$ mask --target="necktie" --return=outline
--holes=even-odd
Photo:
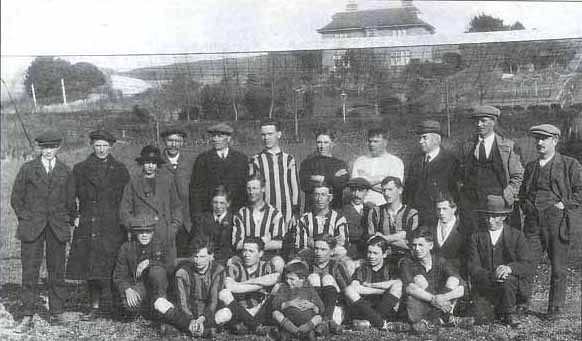
[[[446,226],[443,224],[441,227],[441,232],[440,236],[441,246],[444,242],[445,238],[445,230]]]
[[[423,171],[425,171],[426,172],[428,168],[428,165],[430,161],[430,155],[427,155],[424,160],[423,163]]]
[[[484,144],[484,140],[481,140],[479,144],[479,162],[486,162],[487,158]]]
[[[48,164],[48,172],[46,173],[51,174],[52,171],[54,167],[53,165],[53,161],[49,161]]]

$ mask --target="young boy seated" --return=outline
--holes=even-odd
[[[215,335],[216,331],[214,327],[214,316],[216,312],[218,303],[218,294],[224,284],[225,268],[213,260],[214,251],[212,242],[208,238],[192,239],[190,248],[191,257],[180,263],[177,268],[175,275],[179,307],[191,317],[195,320],[194,336],[206,336],[211,337]]]
[[[273,299],[272,304],[273,311],[272,315],[274,319],[280,326],[280,340],[289,340],[293,335],[301,339],[315,340],[315,327],[322,322],[321,314],[324,309],[324,305],[314,288],[310,286],[306,279],[309,271],[307,264],[299,261],[286,265],[284,269],[283,274],[285,281],[277,292]]]
[[[346,288],[345,293],[348,303],[348,308],[354,320],[354,327],[357,329],[364,329],[369,328],[370,324],[376,328],[384,330],[393,330],[392,325],[387,320],[394,318],[402,293],[402,284],[401,280],[396,278],[396,270],[384,260],[389,254],[388,243],[382,236],[374,236],[367,242],[367,256],[366,263],[357,268],[353,275],[351,284]]]

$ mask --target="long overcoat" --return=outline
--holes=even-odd
[[[163,169],[157,169],[155,179],[155,193],[146,193],[146,180],[142,171],[131,174],[131,178],[124,191],[120,209],[120,215],[123,226],[129,227],[129,222],[132,217],[141,216],[152,216],[157,223],[154,230],[154,239],[168,249],[168,265],[170,270],[175,265],[176,255],[176,245],[175,236],[177,228],[181,226],[182,222],[182,205],[178,196],[173,176]]]
[[[110,280],[117,255],[119,249],[126,238],[126,233],[119,220],[119,208],[125,186],[129,180],[129,174],[126,166],[109,155],[106,159],[102,160],[91,154],[87,159],[74,166],[73,173],[75,188],[75,194],[78,201],[79,224],[74,233],[67,268],[67,278],[78,280]]]

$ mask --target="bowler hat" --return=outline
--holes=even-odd
[[[170,128],[165,130],[160,133],[160,137],[165,138],[168,136],[173,135],[180,135],[184,138],[188,137],[187,136],[187,134],[184,130],[177,128]]]
[[[494,214],[508,214],[512,212],[512,207],[508,206],[502,196],[492,195],[488,195],[486,204],[481,208],[476,210],[479,212]]]
[[[234,129],[229,125],[225,123],[218,123],[208,128],[207,131],[209,133],[221,133],[231,135],[234,131]]]
[[[110,143],[115,143],[116,141],[115,137],[110,133],[104,130],[97,130],[90,132],[89,136],[91,140],[95,141],[96,140],[102,140],[106,141]]]
[[[552,137],[556,136],[557,137],[561,135],[561,133],[560,129],[553,125],[549,124],[544,124],[540,125],[532,126],[529,130],[529,134],[532,135],[544,136],[548,137]]]
[[[146,145],[142,150],[140,154],[140,157],[136,158],[136,161],[141,164],[143,164],[147,162],[152,162],[157,164],[161,164],[165,163],[165,161],[161,156],[161,154],[160,149],[154,146],[150,145]]]
[[[140,215],[142,216],[134,217],[130,218],[129,222],[130,228],[132,232],[143,231],[153,231],[157,222],[155,218],[148,215]]]
[[[486,117],[494,118],[495,119],[499,119],[501,113],[499,109],[493,106],[487,105],[483,105],[479,106],[473,107],[474,111],[472,115],[473,118]]]
[[[348,188],[349,187],[358,188],[370,189],[371,187],[369,181],[362,177],[351,178],[347,183]]]
[[[35,139],[39,146],[44,147],[58,147],[61,143],[63,139],[60,133],[56,132],[58,131],[49,130],[37,136]]]
[[[434,120],[425,120],[416,126],[415,133],[419,135],[425,134],[428,133],[433,133],[437,134],[442,135],[441,127],[439,122]]]

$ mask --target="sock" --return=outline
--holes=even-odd
[[[254,332],[258,326],[258,324],[255,318],[235,300],[230,303],[227,307],[231,310],[233,317],[233,321],[234,319],[238,320],[248,327],[250,331]]]
[[[370,303],[363,298],[361,298],[357,301],[353,303],[354,307],[360,312],[360,316],[364,319],[370,321],[371,325],[377,328],[382,328],[384,323],[384,319],[373,309]]]
[[[324,304],[325,310],[322,315],[323,320],[328,320],[332,318],[333,313],[337,300],[337,292],[334,286],[326,286],[320,289],[320,296]]]
[[[395,296],[389,293],[385,293],[382,297],[382,301],[380,305],[379,305],[377,309],[380,314],[384,317],[387,317],[393,315],[394,313],[393,309],[395,305],[399,302],[399,299]]]
[[[163,314],[163,317],[166,322],[167,323],[175,327],[179,330],[185,332],[189,330],[190,321],[191,321],[190,317],[186,313],[174,307],[171,308]]]
[[[280,323],[281,328],[291,333],[292,334],[296,334],[298,330],[296,326],[287,318],[284,318]]]

